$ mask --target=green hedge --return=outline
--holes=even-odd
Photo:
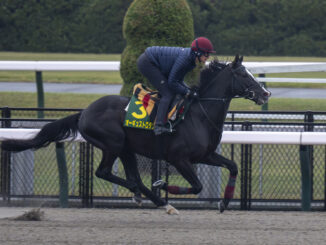
[[[127,45],[122,54],[121,61],[120,72],[124,82],[121,92],[122,95],[131,95],[134,84],[141,82],[149,85],[145,78],[138,72],[137,65],[137,60],[147,47],[152,46],[180,46],[189,47],[194,37],[193,21],[191,12],[186,0],[158,0],[154,1],[144,0],[135,0],[129,8],[124,19],[123,28],[123,33],[125,40],[126,38]]]

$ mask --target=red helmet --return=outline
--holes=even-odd
[[[214,49],[213,51],[213,46],[209,39],[208,39],[204,37],[198,37],[192,42],[191,47],[192,50],[199,53],[201,56],[204,53],[215,53]]]

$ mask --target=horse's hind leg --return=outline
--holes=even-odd
[[[138,168],[136,158],[134,153],[127,150],[123,150],[122,154],[119,156],[124,166],[125,171],[127,179],[133,182],[137,183],[137,185],[140,191],[153,202],[156,206],[160,207],[161,206],[165,206],[166,204],[165,200],[157,196],[150,190],[144,185],[141,179]]]
[[[100,164],[95,174],[98,177],[124,187],[128,189],[132,192],[137,192],[137,184],[134,182],[127,179],[127,180],[124,179],[119,177],[112,174],[112,168],[114,163],[117,158],[117,156],[107,151],[102,151],[103,153],[102,159]]]
[[[112,174],[112,169],[113,165],[119,154],[123,148],[124,138],[124,133],[122,129],[118,124],[118,126],[111,121],[111,128],[115,128],[114,133],[105,127],[108,123],[103,125],[95,121],[90,119],[94,117],[91,113],[87,118],[83,113],[79,122],[79,130],[83,137],[89,142],[98,148],[102,150],[102,159],[100,164],[95,174],[98,177],[124,187],[128,189],[132,192],[137,192],[137,185],[136,183],[119,177]],[[105,121],[105,117],[104,119],[98,121]],[[90,113],[90,111],[87,112]]]

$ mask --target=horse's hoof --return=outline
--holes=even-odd
[[[168,204],[164,206],[166,210],[166,213],[172,215],[179,215],[179,211],[172,206],[173,205]]]
[[[225,204],[223,200],[222,199],[219,203],[219,207],[220,213],[223,213],[226,208]]]
[[[139,195],[135,194],[132,198],[132,199],[137,205],[141,207],[142,205],[142,200],[141,195]]]
[[[225,198],[219,202],[219,207],[220,213],[223,213],[228,207],[231,199]]]

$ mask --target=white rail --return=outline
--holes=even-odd
[[[326,83],[326,79],[306,78],[272,78],[258,77],[257,80],[261,82],[271,82],[286,83],[284,82],[291,83]]]
[[[0,61],[0,70],[13,70],[36,71],[118,71],[120,68],[120,61]],[[326,62],[245,62],[243,64],[254,74],[272,73],[303,72],[311,72],[326,71]]]
[[[246,62],[242,63],[253,73],[255,74],[274,73],[278,73],[299,72],[322,72],[326,71],[326,63],[324,62]]]
[[[230,144],[283,144],[306,145],[326,145],[326,132],[279,132],[245,131],[224,131],[222,136],[221,143]],[[33,137],[38,133],[40,129],[26,129],[22,128],[18,129],[10,128],[0,128],[0,141],[7,139],[29,139]],[[85,141],[80,135],[74,141]],[[70,139],[65,140],[69,141]]]
[[[103,61],[0,61],[0,70],[5,70],[36,71],[119,71],[120,66],[120,62],[111,61],[107,62]]]

